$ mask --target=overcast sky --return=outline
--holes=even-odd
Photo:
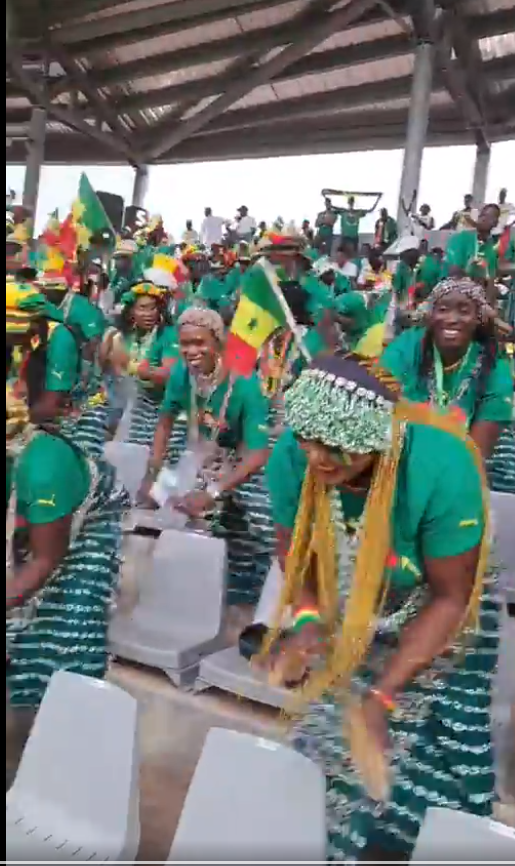
[[[280,214],[286,221],[293,219],[299,224],[303,218],[314,218],[321,205],[320,190],[324,187],[351,190],[384,191],[383,203],[395,214],[402,161],[402,151],[386,151],[288,157],[268,159],[161,166],[151,169],[149,190],[146,206],[152,214],[159,213],[164,217],[166,229],[177,238],[190,217],[198,228],[206,205],[211,206],[215,214],[231,219],[240,205],[246,204],[256,219],[271,221]],[[430,148],[425,152],[420,188],[419,203],[426,202],[431,205],[438,226],[446,221],[461,204],[463,195],[471,190],[475,150],[471,147]],[[45,223],[47,214],[58,207],[63,218],[76,195],[80,172],[85,170],[95,188],[119,194],[130,204],[134,172],[128,167],[86,167],[44,167],[42,174],[38,212],[38,229]],[[493,145],[487,196],[487,200],[495,200],[501,186],[509,186],[509,201],[515,201],[515,141]],[[20,167],[8,166],[6,170],[6,189],[12,188],[22,195],[24,170]],[[366,230],[371,227],[372,217],[362,226]]]

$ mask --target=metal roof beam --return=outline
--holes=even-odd
[[[347,118],[355,116],[346,114],[345,109],[362,107],[378,102],[406,98],[410,98],[412,77],[408,75],[383,81],[349,86],[279,101],[266,105],[231,110],[224,113],[198,134],[207,136],[222,130],[254,129],[263,124],[269,125],[302,117],[314,117],[330,112],[340,112],[341,123],[345,125]],[[500,68],[506,72],[508,68],[505,58],[494,58],[486,64],[485,73],[489,79],[497,80]],[[442,74],[436,72],[432,92],[444,91],[446,87]],[[511,70],[515,75],[515,56],[510,58]]]
[[[284,117],[285,111],[296,111],[313,103],[319,106],[324,99],[331,103],[340,101],[342,105],[359,105],[377,101],[383,93],[383,98],[396,98],[405,95],[406,84],[411,81],[411,76],[403,76],[385,81],[346,86],[330,91],[280,101],[267,105],[231,110],[221,115],[220,120],[212,122],[206,132],[219,127],[232,128],[238,125],[250,126],[262,117],[266,123],[271,119]],[[122,101],[117,107],[121,113],[132,110],[177,102],[177,96],[195,96],[195,91],[184,91],[180,87],[172,88],[135,96]],[[485,63],[485,75],[488,81],[497,81],[515,75],[515,54],[499,58],[493,58]],[[24,108],[12,108],[6,107],[8,121],[17,124],[28,122],[31,113]],[[437,70],[433,91],[445,89],[445,84],[441,74]],[[500,93],[498,97],[494,97],[492,104],[507,104]],[[326,71],[333,66],[325,65],[318,71]],[[337,67],[344,65],[340,60]],[[326,55],[320,53],[320,59]],[[357,50],[363,46],[357,46]]]
[[[59,29],[60,38],[66,43],[73,43],[77,53],[100,52],[121,45],[127,45],[219,20],[224,20],[239,15],[284,4],[291,0],[181,0],[157,6],[70,25],[66,25]]]
[[[94,116],[99,122],[101,129],[102,123],[107,124],[116,138],[120,140],[127,148],[134,164],[141,164],[141,159],[129,141],[129,134],[123,125],[116,110],[110,107],[91,82],[88,76],[82,69],[75,58],[68,56],[67,52],[60,46],[51,41],[49,47],[49,51],[54,59],[59,63],[69,78],[70,82],[75,86],[76,90],[81,92],[88,101]]]
[[[401,147],[404,141],[406,113],[402,119],[395,113],[383,112],[381,125],[362,126],[354,122],[348,129],[337,127],[325,130],[312,139],[306,139],[304,126],[293,125],[290,131],[275,135],[268,131],[259,134],[238,136],[233,133],[217,136],[216,142],[211,138],[199,138],[181,144],[165,159],[166,163],[175,162],[217,161],[238,158],[254,158],[309,153],[348,152],[366,149],[384,149]],[[83,165],[88,162],[102,164],[119,164],[112,152],[101,146],[99,142],[85,142],[82,136],[48,133],[48,163],[68,165],[72,163]],[[445,146],[464,143],[463,129],[459,119],[433,114],[430,119],[428,144]],[[25,159],[25,142],[14,141],[7,152],[7,162],[24,164]],[[492,140],[503,140],[513,135],[513,128],[506,124],[498,124],[491,127]],[[472,132],[465,135],[465,141],[473,142]]]
[[[259,86],[268,82],[283,70],[326,39],[337,29],[348,27],[376,4],[376,0],[351,0],[345,7],[325,16],[300,39],[285,48],[270,60],[256,67],[253,72],[231,85],[227,90],[204,109],[180,124],[174,124],[173,128],[164,131],[162,137],[148,150],[147,159],[154,160],[170,150],[179,143],[200,130],[212,120],[244,96]]]
[[[299,34],[293,34],[289,23],[259,29],[206,43],[202,43],[174,51],[164,52],[154,56],[129,62],[98,70],[93,69],[91,73],[97,86],[123,83],[154,75],[163,74],[196,65],[236,57],[246,50],[255,48],[263,52],[288,43]],[[476,39],[515,31],[515,9],[507,9],[485,16],[474,16],[467,20],[471,36]],[[384,14],[370,13],[364,17],[362,23],[376,23],[385,19]],[[67,83],[64,79],[55,84],[51,92],[55,95],[66,90]],[[98,42],[89,43],[92,51],[98,46]],[[381,40],[357,46],[364,48]],[[88,54],[87,50],[78,53],[75,45],[76,53]],[[351,51],[355,46],[348,46]]]
[[[60,122],[77,131],[93,139],[101,142],[104,146],[117,152],[120,158],[124,157],[134,164],[133,155],[125,143],[117,139],[112,135],[99,130],[80,117],[73,111],[52,103],[49,99],[45,89],[32,79],[31,75],[23,68],[23,60],[13,47],[8,46],[6,50],[6,61],[15,78],[26,92],[33,105],[45,108],[49,114],[56,118]]]
[[[401,34],[345,47],[307,55],[274,77],[274,84],[338,68],[357,66],[367,62],[405,55],[413,49],[405,36]],[[233,74],[225,71],[216,77],[210,76],[142,94],[136,94],[119,101],[120,108],[124,110],[126,106],[148,107],[167,104],[179,98],[196,97],[200,99],[213,93],[215,87],[220,87],[220,93],[233,82]],[[298,34],[292,32],[291,37],[293,42],[306,32],[305,26]],[[150,101],[143,105],[143,101],[147,95]],[[269,47],[260,49],[265,52]]]

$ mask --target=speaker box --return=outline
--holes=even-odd
[[[123,224],[125,229],[132,235],[135,231],[140,230],[148,224],[149,214],[146,209],[132,205],[130,205],[125,210],[124,222]]]
[[[109,218],[116,233],[120,233],[123,225],[125,203],[123,198],[114,194],[102,191],[97,191],[97,195],[103,206],[106,213]]]

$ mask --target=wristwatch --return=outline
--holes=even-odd
[[[210,497],[215,502],[219,501],[222,495],[222,492],[219,486],[216,482],[210,482],[206,488],[206,492]]]

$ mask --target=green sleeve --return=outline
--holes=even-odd
[[[147,359],[151,367],[160,367],[167,359],[179,358],[179,347],[178,332],[176,328],[169,326],[160,331],[152,342],[150,349],[147,356]]]
[[[275,524],[286,528],[293,529],[295,522],[302,486],[307,464],[307,458],[297,443],[291,430],[286,430],[279,438],[272,452],[266,468],[267,481],[270,494],[273,519]]]
[[[243,443],[248,450],[259,450],[268,448],[268,423],[269,403],[262,393],[257,376],[253,375],[247,379],[242,378],[237,381],[243,405]]]
[[[437,442],[432,467],[434,481],[432,493],[428,500],[420,529],[421,551],[425,558],[439,558],[457,556],[477,546],[481,540],[484,524],[484,511],[482,497],[481,480],[472,455],[462,441],[448,434],[441,434],[446,436],[442,447],[438,447]]]
[[[77,382],[79,377],[79,350],[76,340],[70,331],[63,325],[57,325],[52,332],[49,339],[47,350],[46,381],[45,386],[46,390],[56,392],[70,392]]]
[[[335,279],[334,290],[336,295],[346,294],[352,290],[352,286],[350,281],[348,277],[340,273],[335,273]]]
[[[486,421],[507,424],[512,420],[513,393],[513,378],[509,360],[505,357],[498,357],[488,377],[484,394],[474,417],[474,421]]]
[[[394,377],[400,381],[404,380],[407,374],[414,375],[418,366],[420,346],[424,330],[419,328],[412,328],[405,331],[392,341],[384,350],[380,358],[380,363],[381,367],[390,372]]]
[[[15,481],[18,512],[31,524],[44,524],[51,523],[75,512],[85,499],[88,491],[90,480],[87,464],[64,440],[45,434],[40,434],[28,445],[17,466]]]
[[[172,370],[167,382],[163,399],[160,410],[162,414],[168,414],[175,418],[180,414],[189,409],[189,375],[185,364],[180,360]]]
[[[449,240],[447,245],[443,267],[443,275],[447,277],[450,267],[456,267],[465,271],[468,265],[471,253],[470,238],[467,236],[473,234],[472,232],[462,231],[453,235]]]

